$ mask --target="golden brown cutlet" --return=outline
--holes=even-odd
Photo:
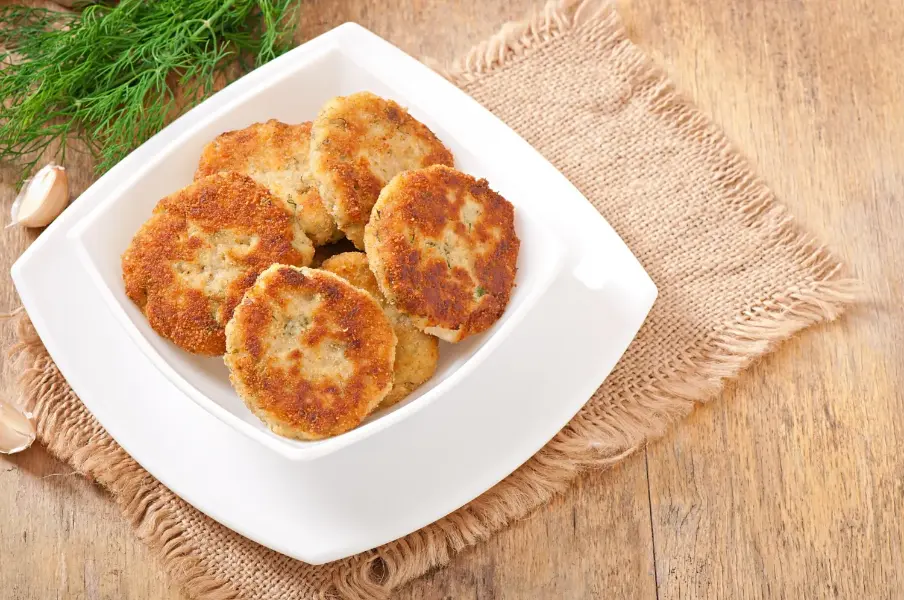
[[[453,165],[453,155],[424,124],[411,117],[406,110],[391,100],[386,100],[368,92],[361,92],[345,97],[337,97],[326,103],[312,125],[310,165],[312,177],[317,181],[321,197],[340,228],[358,249],[364,249],[363,240],[364,227],[371,216],[371,210],[383,186],[399,172],[436,164]]]
[[[366,228],[365,241],[368,260],[383,295],[421,330],[451,343],[487,329],[500,318],[508,304],[515,279],[520,242],[515,231],[513,206],[481,180],[446,166],[437,165],[425,169],[402,172],[385,186],[373,210],[373,216]]]
[[[269,189],[287,211],[295,217],[316,247],[341,239],[342,235],[322,202],[315,182],[309,176],[309,158],[311,123],[288,124],[275,120],[270,120],[264,123],[255,123],[243,129],[222,133],[204,148],[195,176],[199,178],[223,171],[232,171],[245,174]]]
[[[269,191],[245,175],[224,173],[202,178],[158,202],[151,217],[136,234],[122,258],[123,277],[127,294],[143,311],[154,330],[180,347],[192,353],[215,355],[225,352],[225,326],[245,291],[262,271],[276,262],[298,265],[309,265],[314,251],[311,242],[283,209],[278,206]]]
[[[345,279],[357,288],[365,290],[380,302],[393,328],[397,338],[396,352],[392,390],[381,403],[381,407],[389,407],[399,402],[432,377],[435,372],[439,357],[438,339],[417,329],[408,317],[387,302],[380,291],[375,278],[369,267],[365,253],[360,252],[347,252],[330,257],[324,261],[321,268],[336,274]]]
[[[261,274],[237,308],[226,329],[227,351],[225,358],[233,385],[250,410],[277,434],[298,439],[319,439],[337,435],[355,427],[390,393],[397,337],[378,302],[369,294],[336,275],[322,270],[274,265]]]

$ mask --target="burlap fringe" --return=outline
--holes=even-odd
[[[192,597],[207,600],[237,600],[240,596],[228,583],[207,575],[200,560],[191,555],[183,524],[172,519],[166,519],[167,490],[143,469],[105,433],[96,421],[78,408],[81,402],[71,389],[62,383],[63,379],[42,343],[29,319],[23,313],[17,324],[17,340],[8,353],[20,366],[23,407],[32,411],[38,426],[38,439],[53,456],[70,465],[79,473],[97,482],[109,491],[125,517],[135,529],[138,537],[148,545],[160,559],[165,570]]]
[[[612,11],[611,2],[606,0],[551,0],[541,9],[523,21],[505,23],[496,34],[474,47],[463,57],[453,63],[448,69],[429,61],[429,65],[448,79],[459,86],[474,80],[493,69],[507,63],[516,57],[524,55],[534,48],[584,24],[594,22],[607,11]]]
[[[863,293],[858,281],[840,276],[841,266],[826,249],[804,233],[758,178],[723,133],[668,83],[664,73],[637,53],[631,62],[652,85],[658,85],[653,108],[664,121],[710,141],[707,147],[727,165],[719,182],[753,224],[760,221],[775,243],[793,247],[797,259],[812,269],[813,277],[806,287],[764,300],[741,314],[726,328],[712,333],[701,354],[677,357],[667,377],[611,399],[601,414],[585,410],[524,466],[479,498],[444,519],[398,541],[375,550],[367,559],[347,564],[334,584],[334,594],[344,598],[386,597],[393,588],[448,562],[455,553],[482,540],[564,491],[583,469],[608,467],[621,461],[648,442],[663,435],[670,424],[688,415],[695,405],[712,399],[750,363],[802,329],[819,322],[833,320]],[[577,34],[582,25],[610,21],[612,34],[598,42],[605,47],[625,38],[612,2],[602,0],[552,0],[527,20],[508,24],[447,69],[436,70],[459,87],[523,57],[563,34]],[[627,43],[613,52],[637,52]]]
[[[790,245],[815,274],[805,287],[761,302],[709,337],[703,355],[678,357],[667,376],[659,382],[631,389],[609,402],[602,412],[584,411],[531,460],[497,486],[458,511],[421,530],[364,555],[343,561],[323,598],[384,598],[397,586],[449,561],[453,554],[480,541],[563,491],[583,469],[612,466],[666,431],[669,424],[687,415],[697,403],[707,401],[752,361],[798,331],[817,322],[834,319],[860,295],[857,282],[840,276],[840,267],[827,251],[800,232],[784,209],[755,177],[721,132],[685,101],[671,86],[661,82],[655,107],[666,121],[712,139],[714,151],[729,159],[721,182],[752,222],[763,222],[777,244]],[[39,438],[52,454],[108,488],[141,539],[158,553],[164,568],[191,597],[200,600],[235,600],[240,595],[229,583],[210,576],[199,559],[193,557],[185,525],[167,518],[165,490],[101,430],[97,422],[85,423],[72,416],[79,400],[70,389],[61,387],[59,374],[29,321],[23,317],[17,326],[18,342],[13,349],[24,369],[22,376],[24,398],[40,424]],[[551,2],[526,21],[506,24],[496,35],[476,47],[442,74],[460,86],[596,19],[617,19],[609,2],[564,0]],[[643,65],[651,82],[665,81],[657,69]],[[73,439],[58,432],[82,431],[89,424],[91,435]],[[621,39],[617,29],[609,41]]]

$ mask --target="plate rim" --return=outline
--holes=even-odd
[[[27,309],[29,304],[36,305],[38,301],[32,298],[28,290],[27,275],[28,266],[34,257],[38,257],[42,248],[50,241],[62,236],[69,238],[67,227],[71,229],[76,225],[74,220],[79,211],[68,211],[69,215],[65,214],[53,224],[42,234],[16,262],[11,270],[13,278]],[[278,551],[298,559],[314,563],[324,562],[343,557],[343,552],[353,553],[361,550],[363,548],[333,549],[329,552],[318,553],[311,551],[290,548],[286,548],[279,543],[272,540],[267,540],[255,535],[253,531],[249,533],[240,523],[227,523],[228,519],[215,516],[180,493],[170,485],[168,487],[205,513],[229,527],[250,538]],[[409,57],[386,41],[356,24],[346,23],[299,47],[299,49],[320,40],[319,44],[323,44],[328,40],[341,40],[345,36],[350,36],[350,39],[368,39],[370,44],[376,40],[397,52],[401,58],[415,62],[413,58]],[[636,325],[631,337],[633,339],[644,320],[656,298],[657,292],[655,285],[643,269],[641,265],[625,245],[625,248],[634,260],[633,274],[643,279],[644,289],[635,290],[638,295],[638,301],[644,305],[643,316]],[[574,187],[555,167],[549,164],[534,148],[527,147],[549,166],[552,172],[562,180],[558,184],[569,186],[584,199],[590,209],[605,223],[604,219]],[[33,314],[33,320],[37,329],[42,335],[42,339],[48,339],[53,337],[52,333],[47,331],[39,310]],[[467,101],[476,104],[476,102],[452,84],[431,71],[425,66],[418,63],[424,70],[429,72],[449,86],[454,93],[459,94]],[[528,145],[522,138],[512,131],[488,111],[480,106],[480,110],[484,112],[510,132],[512,136],[525,145]],[[115,167],[94,184],[93,188],[108,180],[118,171]],[[161,135],[167,131],[166,129],[141,146],[144,148],[153,142],[159,144]],[[196,110],[202,108],[203,104],[184,115],[174,123],[175,124],[192,116]],[[507,473],[476,493],[472,497],[478,496],[509,473]],[[56,341],[49,343],[45,342],[49,353],[56,358],[50,348],[52,346],[57,347]],[[586,403],[586,399],[574,408],[574,414]],[[128,453],[127,445],[118,438],[114,437]],[[166,485],[165,480],[155,472],[153,475]],[[98,419],[109,433],[110,427],[99,418]],[[540,441],[537,450],[547,443],[548,439]],[[428,524],[443,515],[424,522],[421,526]],[[523,458],[522,462],[527,461],[536,451]],[[95,412],[86,401],[85,406],[93,413]],[[249,79],[248,85],[254,84],[255,79]],[[399,537],[410,532],[406,531],[401,533]],[[623,246],[623,241],[615,234]],[[612,229],[606,222],[606,228]],[[251,78],[254,73],[245,77]],[[624,349],[618,355],[623,355]],[[597,382],[594,388],[599,385]],[[258,78],[262,77],[258,73]]]

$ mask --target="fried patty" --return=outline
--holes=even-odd
[[[389,407],[399,402],[432,377],[435,371],[439,357],[438,339],[417,329],[408,317],[400,312],[385,300],[369,267],[366,255],[360,252],[347,252],[330,257],[322,263],[321,269],[337,274],[359,289],[365,290],[380,302],[395,332],[398,342],[396,349],[393,383],[392,390],[381,403],[381,407]]]
[[[298,439],[319,439],[337,435],[356,427],[385,397],[391,388],[396,342],[395,334],[380,305],[371,295],[328,271],[274,265],[263,272],[246,294],[227,327],[227,352],[225,359],[233,385],[250,410],[277,434]]]
[[[265,123],[256,123],[246,128],[221,134],[205,147],[195,175],[195,179],[224,171],[233,171],[245,174],[269,189],[287,210],[298,220],[306,234],[316,246],[329,243],[342,237],[332,217],[325,208],[316,186],[309,174],[309,158],[311,122],[293,125],[270,119]]]
[[[151,217],[138,231],[122,258],[123,278],[127,294],[143,311],[153,329],[183,349],[196,354],[217,355],[225,352],[225,326],[245,291],[263,270],[276,262],[298,265],[309,265],[314,252],[311,242],[267,190],[249,177],[235,173],[224,173],[202,178],[158,202]]]
[[[337,97],[326,103],[312,125],[310,162],[311,174],[318,184],[321,197],[340,228],[358,249],[363,249],[364,227],[370,218],[372,208],[383,186],[399,172],[438,164],[453,165],[453,158],[450,152],[425,125],[410,116],[406,110],[391,100],[386,100],[368,92],[361,92],[345,97]]]
[[[385,297],[400,310],[409,315],[417,328],[450,342],[456,342],[487,329],[501,317],[508,303],[514,283],[520,242],[514,229],[514,207],[485,182],[443,165],[399,174],[382,190],[365,233],[366,250],[370,266]]]

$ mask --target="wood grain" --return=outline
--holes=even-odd
[[[717,401],[699,410],[664,439],[609,472],[589,474],[566,495],[482,545],[458,556],[450,566],[400,590],[397,598],[550,598],[895,597],[903,595],[904,513],[904,379],[900,348],[904,345],[904,212],[899,208],[904,192],[904,56],[904,13],[896,0],[823,3],[780,0],[627,0],[619,3],[634,38],[663,65],[680,87],[721,124],[777,192],[816,235],[830,240],[868,285],[872,300],[840,323],[805,333],[749,371]],[[77,598],[181,599],[102,493],[36,448],[0,462],[0,596],[18,599]],[[534,4],[528,0],[391,0],[314,0],[303,3],[299,36],[307,39],[349,19],[361,23],[414,55],[449,60]],[[3,231],[0,268],[4,273],[35,235],[16,229]],[[0,225],[5,225],[16,172],[0,169]],[[0,283],[0,311],[18,305],[9,279]],[[15,392],[11,369],[3,364],[0,392],[7,398]],[[90,182],[88,165],[72,165],[78,191]],[[9,328],[3,328],[0,343],[10,341]]]
[[[409,585],[397,594],[398,599],[443,600],[466,598],[478,600],[614,598],[656,598],[645,460],[644,454],[638,454],[608,472],[588,474],[565,496],[454,560],[451,565]]]
[[[904,17],[899,3],[849,0],[831,5],[772,0],[740,3],[660,3],[654,11],[635,4],[630,20],[643,45],[665,64],[681,88],[688,90],[753,160],[773,188],[814,232],[831,241],[867,285],[872,300],[838,324],[805,333],[750,370],[721,400],[697,412],[666,439],[649,447],[649,478],[659,598],[794,598],[798,597],[891,598],[904,595],[902,564],[904,499],[902,450],[904,398],[902,268],[904,261],[904,216],[900,203],[904,186],[904,107],[902,96]]]

